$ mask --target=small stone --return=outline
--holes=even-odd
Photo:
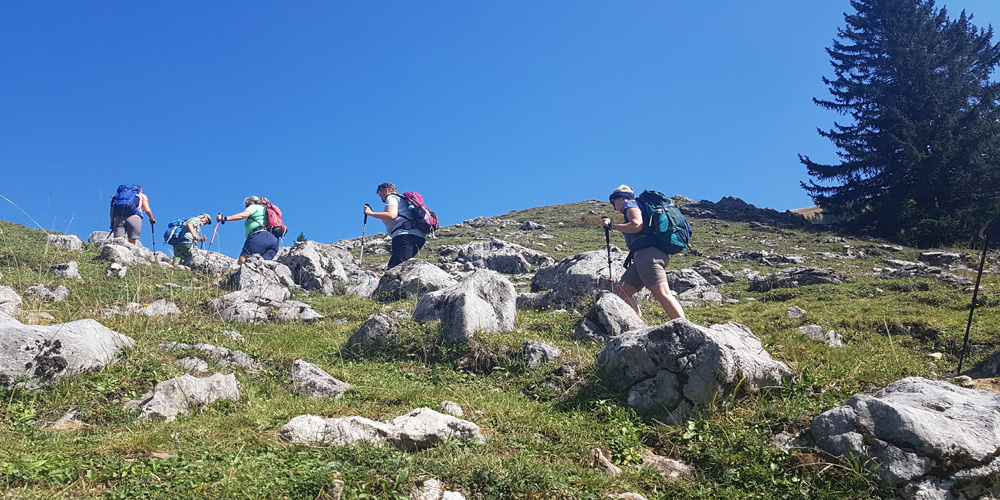
[[[789,318],[795,319],[800,318],[806,315],[806,311],[797,306],[791,306],[786,310],[786,314],[787,314]]]
[[[943,353],[937,352],[933,352],[935,353],[931,353],[927,354],[927,357],[935,361],[939,361],[944,358],[943,357]]]

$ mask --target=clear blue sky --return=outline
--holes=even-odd
[[[168,220],[204,212],[238,213],[246,195],[267,196],[283,209],[291,234],[325,242],[361,235],[363,203],[379,204],[374,188],[383,181],[421,193],[446,224],[525,208],[605,197],[619,183],[713,201],[733,195],[758,206],[784,210],[813,204],[798,184],[808,177],[796,154],[833,162],[833,145],[816,135],[816,127],[829,128],[838,116],[815,106],[810,98],[828,96],[820,76],[833,76],[826,51],[850,6],[848,0],[688,1],[215,1],[10,1],[0,2],[0,195],[7,197],[47,229],[86,235],[107,226],[108,201],[119,183],[142,183],[163,231]],[[955,18],[962,9],[974,14],[977,26],[1000,25],[1000,0],[951,0],[936,2]],[[221,228],[224,252],[235,256],[243,239],[239,224]],[[0,219],[33,225],[18,209],[0,198]],[[142,241],[150,246],[148,223]],[[368,234],[382,226],[373,220]]]

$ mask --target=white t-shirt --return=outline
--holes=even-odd
[[[392,237],[407,234],[415,235],[424,238],[428,237],[425,233],[415,228],[407,229],[402,228],[404,223],[415,220],[417,218],[403,197],[397,194],[389,194],[386,199],[386,211],[391,206],[397,206],[397,217],[392,220],[384,220],[382,221],[386,227],[386,232]]]

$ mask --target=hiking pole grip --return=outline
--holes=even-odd
[[[960,357],[956,375],[961,373],[964,360],[966,353],[973,315],[977,302],[978,291],[983,271],[989,242],[988,236],[984,241],[984,246],[974,288],[974,291],[966,330],[964,336],[962,348],[960,352]]]

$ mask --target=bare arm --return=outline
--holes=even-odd
[[[217,221],[222,222],[240,220],[250,217],[253,214],[248,210],[244,211],[230,216],[224,217],[220,214],[217,215]]]
[[[192,237],[196,241],[203,241],[207,238],[204,236],[198,236],[199,232],[194,226],[192,222],[188,221],[186,225],[188,230]]]
[[[631,207],[625,210],[625,215],[628,221],[624,223],[611,223],[610,219],[604,218],[603,221],[603,227],[617,230],[623,233],[628,233],[632,234],[641,232],[644,224],[642,218],[642,214],[640,209],[636,207]]]
[[[396,219],[398,216],[398,205],[387,205],[384,212],[376,212],[372,211],[368,205],[365,205],[364,214],[374,217],[380,220],[389,221]]]
[[[147,196],[140,196],[140,209],[145,212],[149,216],[150,222],[155,224],[156,220],[152,213],[149,205]]]

